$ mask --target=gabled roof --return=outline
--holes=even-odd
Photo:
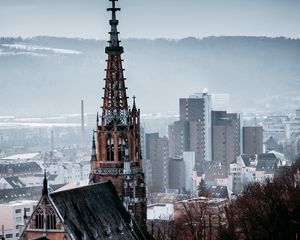
[[[246,167],[249,167],[251,163],[251,160],[255,160],[256,156],[252,154],[242,154],[241,157]]]
[[[258,154],[257,159],[257,163],[256,170],[261,171],[274,171],[277,169],[280,162],[280,160],[274,155],[276,154],[270,153],[265,153],[263,154]]]
[[[59,176],[57,175],[49,175],[48,180],[49,181],[53,181]]]
[[[15,174],[15,175],[19,174],[30,173],[41,172],[42,170],[40,166],[35,162],[18,163],[6,162],[1,162],[0,165],[0,175],[10,175]]]
[[[132,218],[130,214],[125,208],[112,183],[109,181],[68,190],[59,192],[52,193],[50,196],[57,209],[65,218],[64,223],[74,238],[80,240],[85,236],[88,239],[103,239],[110,238],[115,240],[140,239],[146,239]]]
[[[16,189],[17,188],[24,188],[26,185],[18,178],[20,177],[14,176],[10,177],[6,177],[4,178],[8,184],[10,184],[12,188]]]

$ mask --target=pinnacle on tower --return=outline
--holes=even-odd
[[[92,149],[91,161],[97,161],[96,151],[95,136],[93,131]]]
[[[133,97],[133,101],[132,112],[136,112],[137,110],[135,101],[136,97],[134,95]]]
[[[48,195],[48,186],[46,172],[46,168],[44,171],[44,175],[43,186],[42,195]]]

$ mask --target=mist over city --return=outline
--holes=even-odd
[[[139,239],[298,239],[300,235],[300,35],[300,3],[295,0],[272,0],[180,1],[97,0],[35,1],[1,0],[0,5],[0,226],[0,239]]]

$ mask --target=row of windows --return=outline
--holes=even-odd
[[[53,214],[49,215],[47,215],[46,218],[46,229],[56,229],[56,216]],[[44,229],[44,215],[40,214],[37,214],[36,217],[36,229]]]
[[[21,213],[23,211],[20,209],[15,209],[15,213]],[[30,212],[30,208],[25,208],[26,213],[27,212]]]

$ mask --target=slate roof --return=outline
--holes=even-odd
[[[252,154],[242,154],[241,157],[246,167],[249,167],[251,164],[251,160],[255,160],[256,158],[256,156]]]
[[[112,183],[110,181],[106,182],[95,184],[50,194],[51,198],[57,209],[65,219],[64,221],[68,229],[75,239],[81,240],[85,237],[90,240],[97,239],[105,239],[110,238],[116,240],[142,239],[146,239],[137,225],[125,208]]]
[[[39,199],[42,190],[42,186],[37,186],[35,187],[28,187],[12,189],[0,189],[0,203],[6,203],[11,201],[24,199],[31,200],[35,200]],[[49,187],[53,190],[55,190],[63,186],[63,185],[59,184],[61,185],[52,185]]]
[[[3,176],[7,175],[26,174],[30,173],[41,172],[42,170],[40,166],[35,162],[27,162],[25,163],[1,163],[0,166],[0,176],[3,175]]]
[[[207,181],[213,181],[217,178],[226,178],[228,177],[228,173],[227,169],[225,165],[211,165],[207,167],[206,168],[204,171],[205,176],[204,180]]]
[[[278,167],[278,165],[280,161],[275,155],[276,154],[270,153],[265,153],[263,154],[258,154],[257,159],[257,163],[256,170],[261,171],[275,171]]]
[[[11,187],[15,189],[16,188],[24,188],[26,185],[18,178],[20,177],[14,176],[10,177],[6,177],[4,178],[7,182],[7,183],[11,185]]]

